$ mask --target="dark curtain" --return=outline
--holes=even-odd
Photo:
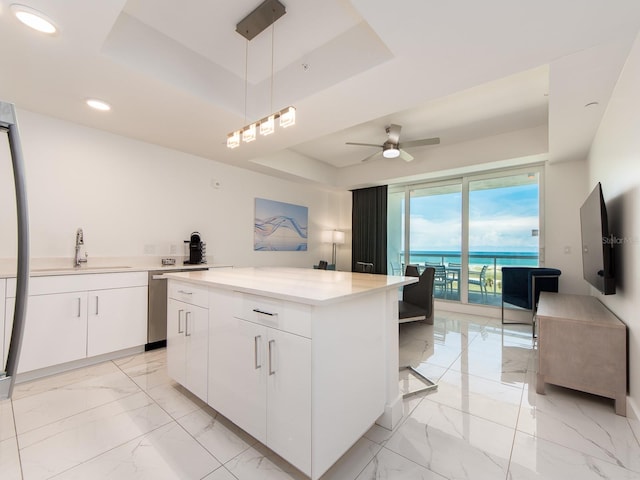
[[[387,274],[387,185],[383,186],[352,190],[352,271],[355,271],[356,262],[374,263],[374,273],[381,274]]]

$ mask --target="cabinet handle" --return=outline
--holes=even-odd
[[[192,292],[188,291],[180,290],[178,290],[178,293],[188,295],[192,295]]]
[[[96,298],[95,307],[95,315],[98,315],[99,313],[99,298],[96,294],[95,300]]]
[[[253,312],[264,315],[273,316],[277,316],[277,313],[272,313],[261,310],[256,308],[257,309],[253,309]]]
[[[258,363],[259,359],[259,354],[258,350],[259,346],[259,340],[261,339],[261,335],[258,335],[254,337],[254,361],[255,369],[257,369],[261,368],[261,364]]]
[[[189,331],[189,320],[192,312],[191,311],[187,311],[185,315],[185,336],[191,336],[191,334]]]
[[[78,318],[81,317],[81,299],[82,298],[78,297],[78,301],[77,316]]]
[[[271,340],[268,342],[269,348],[269,375],[272,375],[276,373],[274,368],[273,367],[274,362],[272,357],[273,349],[273,345],[275,344],[275,340]]]
[[[181,323],[182,318],[182,314],[184,311],[185,310],[182,309],[178,310],[178,333],[183,333],[183,331]]]

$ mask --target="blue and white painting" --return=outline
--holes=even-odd
[[[265,199],[255,198],[254,240],[254,251],[307,251],[308,213],[307,207]]]

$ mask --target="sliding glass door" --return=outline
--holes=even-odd
[[[388,203],[388,246],[389,272],[398,275],[405,271],[406,265],[417,265],[421,273],[427,265],[436,267],[435,286],[435,297],[443,299],[460,300],[459,278],[453,278],[446,267],[449,263],[460,265],[461,255],[462,184],[459,180],[406,189],[402,188],[390,189]]]
[[[468,303],[501,305],[501,267],[511,265],[538,266],[540,212],[539,189],[539,174],[535,172],[523,172],[516,174],[473,179],[468,180],[469,203],[468,258]]]
[[[434,292],[436,298],[455,300],[459,300],[459,282],[453,278],[447,268],[450,263],[460,263],[461,249],[461,219],[462,205],[461,182],[449,183],[410,190],[409,195],[410,200],[409,231],[409,255],[408,262],[422,267],[431,266],[435,267]]]
[[[489,175],[463,177],[442,182],[389,188],[388,217],[388,243],[389,273],[401,275],[407,264],[416,264],[421,272],[427,265],[436,268],[435,296],[440,299],[474,304],[501,305],[501,267],[505,265],[538,265],[540,241],[540,168],[527,170],[502,172]]]

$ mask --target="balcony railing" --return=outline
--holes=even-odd
[[[476,304],[500,305],[502,292],[502,276],[501,267],[506,266],[538,266],[539,258],[537,253],[481,252],[469,253],[469,277],[479,280],[478,275],[484,266],[487,266],[482,287],[479,282],[468,283],[468,302]],[[461,256],[460,252],[429,251],[421,252],[411,251],[409,257],[409,264],[414,264],[423,267],[429,265],[444,265],[447,277],[446,282],[434,291],[435,298],[456,301],[460,301],[460,290]],[[404,271],[404,261],[392,262],[390,273],[398,274]],[[398,257],[404,260],[404,252],[398,252]]]

